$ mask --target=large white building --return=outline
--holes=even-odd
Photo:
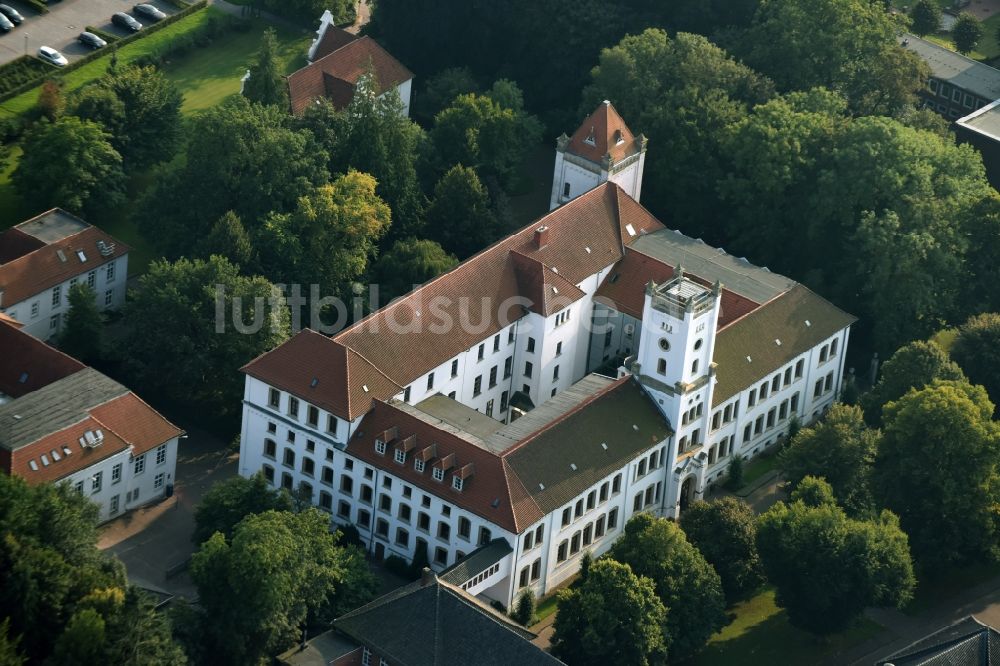
[[[851,317],[799,284],[664,227],[617,183],[607,180],[332,338],[307,330],[247,365],[239,473],[261,473],[276,486],[304,489],[338,523],[356,525],[376,556],[398,555],[408,559],[425,547],[432,566],[469,592],[509,604],[524,587],[545,595],[575,572],[582,552],[605,553],[632,514],[645,510],[673,518],[722,475],[733,455],[748,459],[780,441],[794,415],[807,423],[826,411],[839,392]]]
[[[22,323],[26,332],[41,339],[49,339],[61,330],[64,316],[69,309],[68,290],[77,283],[86,283],[94,291],[96,303],[100,310],[119,309],[125,302],[129,247],[106,233],[63,210],[56,208],[17,225],[0,234],[0,311]]]
[[[183,433],[125,387],[22,331],[18,322],[0,314],[0,472],[22,477],[29,483],[69,483],[85,497],[99,505],[101,522],[164,496],[174,481],[178,440]]]

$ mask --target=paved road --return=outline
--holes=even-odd
[[[77,35],[90,25],[114,34],[124,36],[129,34],[110,24],[110,18],[114,12],[129,12],[141,0],[65,0],[49,5],[50,13],[41,16],[27,5],[17,0],[2,0],[16,9],[26,18],[23,24],[6,34],[0,34],[0,65],[25,54],[27,36],[27,53],[34,55],[41,45],[50,46],[62,52],[71,62],[89,53],[90,49],[76,42]],[[143,0],[156,6],[168,14],[177,13],[177,9],[162,0]],[[139,17],[140,23],[149,23],[146,19]]]
[[[195,550],[190,538],[194,529],[194,509],[208,488],[215,483],[237,474],[237,454],[230,454],[225,443],[202,430],[177,423],[188,430],[188,439],[181,439],[174,496],[155,505],[132,512],[106,524],[102,529],[99,547],[115,554],[125,565],[131,580],[144,586],[158,588],[175,595],[194,598],[197,592],[186,572],[167,579],[165,574],[168,569],[186,561]]]

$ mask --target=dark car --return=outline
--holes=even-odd
[[[151,4],[144,3],[135,5],[133,9],[134,13],[143,17],[154,21],[158,21],[166,18],[166,14]]]
[[[7,19],[15,25],[20,25],[24,20],[23,16],[18,13],[15,9],[5,4],[0,4],[0,14],[4,15]]]
[[[14,28],[14,24],[4,15],[0,14],[0,31],[5,33],[10,32]]]
[[[80,43],[93,49],[101,48],[107,45],[107,42],[103,39],[95,34],[90,32],[83,32],[77,37]]]
[[[142,27],[141,23],[131,16],[122,12],[118,12],[113,15],[111,20],[112,24],[119,27],[132,32],[138,32]]]

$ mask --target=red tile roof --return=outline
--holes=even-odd
[[[23,256],[33,251],[45,246],[45,242],[20,230],[15,227],[13,227],[0,234],[0,264],[6,263]]]
[[[21,325],[17,323],[11,323],[6,317],[0,320],[0,371],[0,392],[13,398],[17,398],[81,370],[87,367],[75,359],[57,350],[38,339],[19,330]]]
[[[357,36],[329,23],[319,42],[313,55],[313,61],[319,60],[358,38]]]
[[[459,266],[363,319],[330,340],[311,332],[301,334],[243,367],[244,372],[350,420],[365,412],[372,398],[388,399],[414,380],[504,328],[519,317],[520,300],[531,296],[521,291],[522,286],[537,291],[542,279],[573,297],[578,283],[621,260],[626,245],[640,235],[664,228],[650,213],[634,202],[614,183],[607,183],[584,194],[463,262]],[[550,288],[545,305],[532,305],[539,311],[561,308]],[[535,240],[536,228],[547,226],[547,240],[539,247]],[[360,394],[358,375],[367,379],[370,394]],[[348,350],[355,376],[348,378],[346,371]],[[309,387],[314,376],[321,379],[315,388]],[[462,320],[473,325],[461,327]]]
[[[607,277],[595,293],[595,300],[641,321],[645,294],[645,287],[651,279],[658,285],[673,278],[674,268],[663,262],[628,247],[625,257],[610,270]],[[717,330],[721,330],[738,319],[761,306],[752,300],[723,287],[721,307]],[[707,287],[713,285],[710,281],[685,271],[687,277]]]
[[[103,427],[101,423],[92,418],[86,418],[80,422],[12,452],[12,460],[9,467],[3,470],[10,474],[19,476],[34,484],[56,481],[88,467],[126,449],[128,445],[121,437]],[[88,430],[92,432],[101,429],[104,435],[103,443],[96,447],[82,447],[78,441]],[[53,462],[52,453],[54,449],[61,459]],[[44,454],[49,460],[49,464],[45,466],[40,457]],[[35,462],[38,470],[33,470],[30,465],[31,460]],[[64,445],[71,451],[67,456],[63,449]]]
[[[134,393],[131,392],[94,408],[89,411],[94,419],[105,426],[105,431],[111,431],[128,444],[134,447],[134,454],[140,455],[180,435],[185,432],[168,421]]]
[[[510,257],[516,274],[519,294],[527,298],[532,304],[528,307],[535,313],[546,317],[562,309],[584,297],[585,293],[575,285],[536,259],[527,256],[518,251],[510,251]]]
[[[127,253],[130,248],[96,227],[90,226],[82,231],[55,242],[43,246],[8,262],[0,265],[0,289],[3,293],[2,300],[3,307],[8,307],[25,300],[73,277],[97,268]],[[115,246],[110,256],[102,256],[98,249],[97,241],[102,241],[109,246]],[[80,262],[76,250],[83,250],[86,261]],[[65,261],[59,258],[58,251],[62,251]]]
[[[339,108],[347,106],[353,96],[353,90],[361,76],[367,72],[369,67],[373,68],[381,91],[387,90],[413,78],[413,73],[404,66],[370,37],[364,36],[351,41],[293,73],[287,77],[290,104],[293,113],[300,114],[312,100],[326,96]]]
[[[568,152],[600,164],[606,155],[610,155],[613,162],[617,162],[641,150],[640,142],[634,136],[619,114],[609,102],[605,101],[599,105],[591,115],[585,119],[571,137],[567,148]]]

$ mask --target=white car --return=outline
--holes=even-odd
[[[61,67],[68,65],[68,59],[57,50],[47,46],[43,46],[39,48],[38,55],[39,58],[56,66]]]

